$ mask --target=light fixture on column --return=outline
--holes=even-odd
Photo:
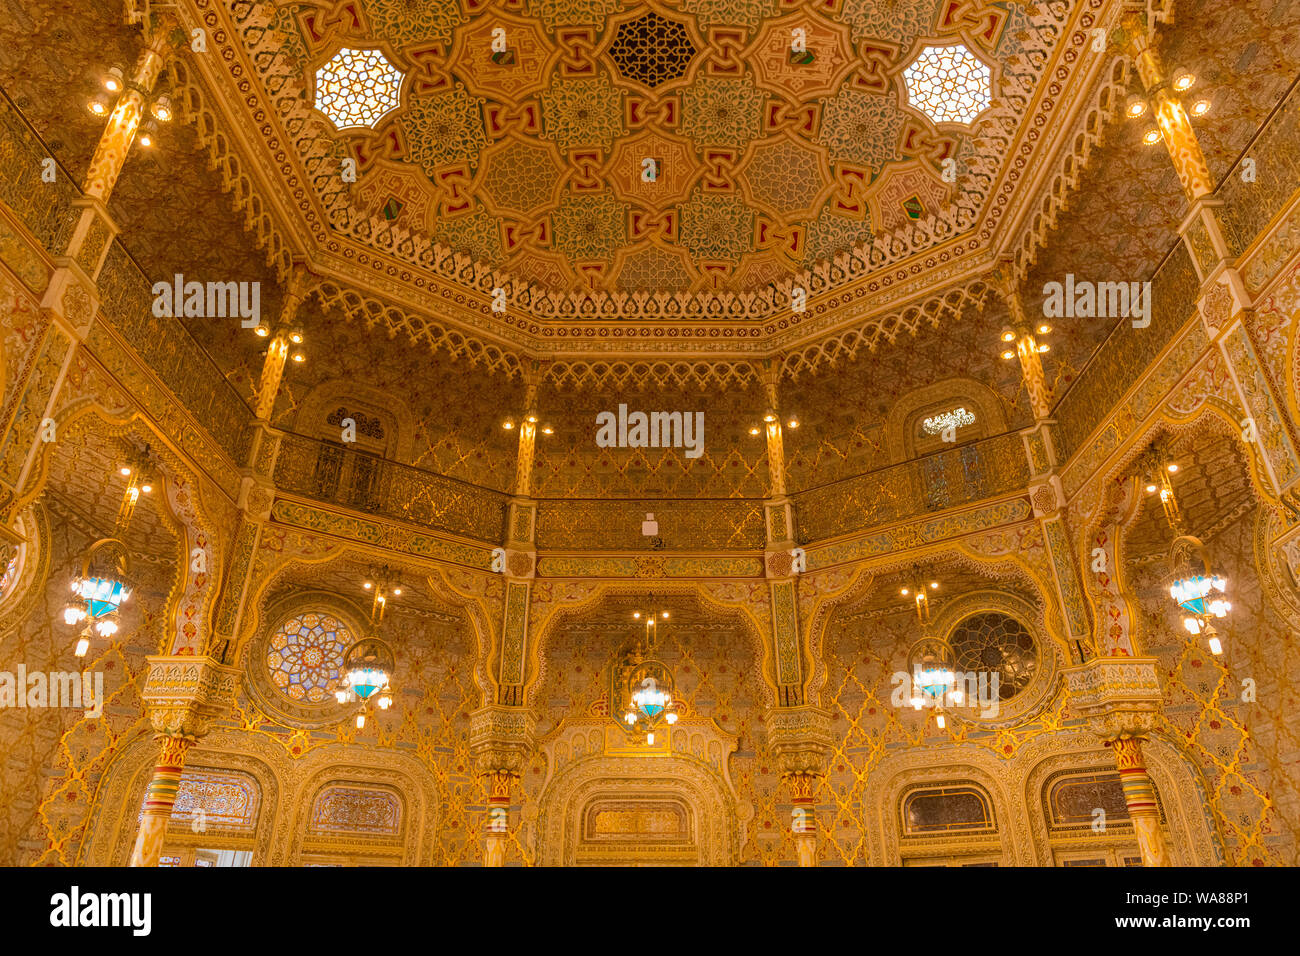
[[[155,119],[163,123],[170,122],[173,117],[171,102],[170,97],[164,94],[157,97],[151,105],[150,110]]]
[[[655,657],[659,626],[670,618],[667,610],[634,611],[633,619],[643,622],[645,630],[643,638],[630,653],[625,665],[624,681],[626,696],[626,707],[623,720],[627,728],[636,733],[645,735],[647,745],[654,746],[656,730],[662,725],[672,726],[678,721],[677,704],[673,696],[675,687],[672,672],[663,662]]]
[[[1178,66],[1172,71],[1170,78],[1157,85],[1156,90],[1164,89],[1170,97],[1181,103],[1178,97],[1192,88],[1196,81],[1196,75],[1184,67]],[[1144,116],[1152,109],[1152,103],[1142,93],[1134,92],[1125,100],[1124,113],[1130,119],[1136,119]],[[1198,118],[1205,116],[1211,108],[1210,98],[1201,96],[1188,107],[1184,107],[1191,116]],[[1150,127],[1143,133],[1142,142],[1149,147],[1162,141],[1163,135],[1159,125]]]
[[[751,422],[749,429],[749,434],[756,437],[764,434],[767,428],[774,426],[779,427],[781,417],[775,409],[769,408],[764,411],[761,422]],[[798,428],[797,416],[789,415],[789,427]]]
[[[402,586],[395,582],[392,571],[385,566],[363,581],[363,589],[372,593],[372,601],[368,635],[352,645],[345,654],[342,679],[334,694],[339,704],[360,703],[355,718],[356,729],[364,728],[371,705],[385,711],[393,704],[392,680],[395,672],[395,657],[391,648],[378,636],[388,601],[402,594]]]
[[[122,67],[115,65],[107,70],[100,79],[104,92],[97,94],[88,101],[87,110],[96,117],[105,117],[113,112],[122,94],[131,88],[147,98],[147,93],[134,84],[126,75]],[[161,93],[149,104],[148,117],[140,127],[136,140],[147,149],[156,143],[159,123],[170,122],[174,115],[170,97]]]
[[[1052,332],[1052,326],[1043,321],[1032,327],[1024,324],[1005,327],[1001,333],[1000,338],[1005,347],[1000,355],[1005,360],[1016,359],[1022,348],[1035,353],[1044,354],[1050,351],[1051,345],[1044,341],[1040,341],[1040,337],[1048,335]]]
[[[1190,71],[1184,67],[1178,66],[1173,70],[1170,85],[1175,91],[1180,93],[1185,92],[1193,86],[1196,80],[1195,75]]]
[[[554,427],[549,423],[542,423],[534,411],[521,416],[522,423],[533,426],[534,432],[549,436],[554,435]],[[507,416],[501,423],[503,430],[513,430],[519,426],[514,416]]]

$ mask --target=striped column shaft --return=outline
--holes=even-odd
[[[815,794],[819,779],[815,774],[805,773],[793,773],[787,775],[787,781],[792,793],[792,832],[800,867],[813,867],[817,865],[816,851],[817,843],[816,798]]]
[[[1149,866],[1167,866],[1171,865],[1163,833],[1160,828],[1155,788],[1145,766],[1140,737],[1117,738],[1112,744],[1130,818],[1136,834],[1144,865]]]
[[[488,867],[500,867],[505,865],[506,845],[509,837],[508,822],[511,788],[517,777],[510,771],[493,771],[484,775],[487,792],[487,817],[485,823],[484,865]]]
[[[1121,738],[1113,743],[1117,767],[1130,814],[1141,813],[1157,813],[1157,807],[1154,786],[1145,767],[1139,738]]]
[[[140,828],[130,861],[130,866],[157,866],[161,854],[167,824],[174,806],[184,766],[186,754],[193,741],[185,737],[165,736],[162,740],[161,751],[145,793]]]

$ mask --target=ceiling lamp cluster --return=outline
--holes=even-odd
[[[1190,90],[1196,82],[1196,76],[1189,70],[1181,66],[1175,68],[1170,77],[1158,84],[1151,92],[1151,98],[1159,102],[1158,94],[1162,91],[1172,91],[1172,98],[1177,100],[1178,96]],[[1125,114],[1130,119],[1139,119],[1151,111],[1151,101],[1140,93],[1135,92],[1128,97],[1125,104]],[[1207,97],[1198,97],[1186,109],[1191,116],[1198,118],[1205,116],[1211,108],[1211,100]],[[1148,128],[1143,135],[1142,140],[1145,145],[1151,146],[1161,141],[1163,137],[1160,126],[1156,125]]]
[[[530,412],[520,417],[524,427],[531,426],[537,432],[549,436],[554,434],[554,427],[548,423],[539,424],[539,418],[535,412]],[[517,427],[520,427],[513,416],[509,416],[502,421],[502,428],[506,430],[513,430]]]
[[[367,716],[372,706],[384,712],[394,703],[392,683],[395,672],[395,654],[379,634],[388,599],[401,595],[402,587],[393,581],[390,569],[386,566],[363,582],[363,588],[373,594],[368,634],[349,647],[344,657],[343,676],[334,694],[339,704],[360,704],[355,717],[356,729],[364,728]]]
[[[672,726],[679,719],[673,694],[675,687],[672,671],[661,661],[654,657],[659,623],[670,618],[667,610],[633,612],[633,618],[644,623],[644,638],[633,651],[625,679],[626,693],[626,710],[623,717],[624,722],[631,731],[645,735],[647,745],[654,746],[656,730],[662,725]]]
[[[88,101],[87,108],[92,115],[101,118],[108,116],[116,107],[121,94],[129,88],[135,90],[147,101],[150,95],[148,91],[136,85],[126,77],[122,67],[114,65],[100,78],[104,91]],[[174,116],[170,96],[159,93],[149,104],[149,117],[140,128],[137,138],[141,145],[147,148],[154,146],[158,130],[158,123],[169,123]]]
[[[73,627],[84,624],[74,649],[74,655],[79,658],[87,655],[93,635],[108,640],[120,630],[119,610],[130,598],[133,588],[129,581],[129,555],[123,539],[141,495],[150,494],[154,488],[149,461],[149,445],[140,452],[132,452],[127,461],[118,468],[119,474],[128,479],[115,523],[113,536],[95,541],[82,555],[80,574],[70,581],[73,596],[63,610],[63,618],[66,625]]]
[[[1213,655],[1222,655],[1222,644],[1213,622],[1226,616],[1232,605],[1226,599],[1227,578],[1212,571],[1209,549],[1199,537],[1185,533],[1183,518],[1172,484],[1172,476],[1180,471],[1178,463],[1171,460],[1164,448],[1156,447],[1143,460],[1143,482],[1146,494],[1157,495],[1174,536],[1168,556],[1169,569],[1165,583],[1174,602],[1182,612],[1184,626],[1192,636],[1204,636]]]

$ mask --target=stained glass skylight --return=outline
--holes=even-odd
[[[353,127],[374,127],[381,118],[399,105],[399,93],[403,76],[380,51],[343,48],[316,72],[316,108],[323,112],[339,130]]]
[[[970,124],[991,104],[991,69],[962,44],[941,47],[929,46],[903,71],[911,104],[936,123],[952,122]]]
[[[273,684],[292,700],[310,703],[321,703],[331,696],[341,677],[345,654],[355,638],[344,624],[330,614],[306,613],[289,619],[271,637],[266,657],[266,666]]]

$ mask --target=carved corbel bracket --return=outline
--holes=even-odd
[[[1158,673],[1159,662],[1156,658],[1144,657],[1111,656],[1096,658],[1082,665],[1066,669],[1064,673],[1069,691],[1071,711],[1087,720],[1091,730],[1105,740],[1146,736],[1156,727],[1163,699]]]

